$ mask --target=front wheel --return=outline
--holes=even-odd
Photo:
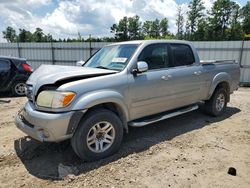
[[[215,90],[214,93],[211,98],[207,101],[205,101],[205,109],[207,113],[213,116],[219,116],[223,114],[227,105],[227,95],[228,97],[227,91],[223,88],[219,88]]]
[[[102,159],[115,153],[119,148],[122,140],[123,134],[123,129],[121,121],[117,115],[111,111],[104,109],[98,109],[92,111],[83,118],[77,128],[71,140],[72,147],[77,155],[84,160],[89,161],[93,161]]]

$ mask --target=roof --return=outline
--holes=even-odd
[[[115,45],[128,44],[143,44],[141,43],[147,44],[162,43],[179,43],[186,44],[190,44],[190,42],[189,41],[181,40],[135,40],[133,41],[127,41],[115,43],[108,45],[109,46]]]
[[[6,59],[10,60],[8,59],[13,60],[27,60],[24,58],[22,58],[10,56],[1,56],[0,54],[0,59]]]

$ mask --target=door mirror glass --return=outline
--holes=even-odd
[[[76,66],[83,66],[85,63],[85,61],[81,60],[76,62]]]
[[[138,61],[137,64],[137,73],[142,73],[148,71],[148,64],[146,62],[142,61]]]

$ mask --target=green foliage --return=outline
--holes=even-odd
[[[17,35],[15,30],[12,27],[8,26],[4,32],[3,30],[3,35],[7,42],[49,42],[54,41],[54,40],[51,34],[44,34],[42,29],[40,28],[36,28],[35,32],[33,33],[24,29],[19,29],[19,34]]]
[[[243,39],[244,35],[244,32],[242,26],[240,22],[241,15],[240,11],[241,13],[240,6],[237,4],[236,3],[233,7],[232,15],[230,19],[230,28],[226,31],[228,32],[227,37],[228,35],[228,40],[230,40],[232,38],[236,40],[240,40]]]
[[[142,39],[142,32],[141,28],[142,23],[140,21],[139,15],[138,17],[137,15],[133,17],[124,17],[120,20],[118,24],[113,24],[110,29],[112,34],[113,32],[115,36],[115,38],[118,41],[135,40]]]
[[[123,41],[128,40],[129,36],[128,35],[128,19],[129,18],[125,17],[119,21],[118,25],[116,24],[112,24],[114,25],[110,28],[112,33],[116,34],[115,35],[116,40],[121,41]]]
[[[202,0],[191,0],[187,14],[186,25],[180,5],[177,10],[176,21],[177,31],[176,35],[169,32],[169,22],[167,18],[151,20],[141,21],[138,15],[131,17],[123,17],[118,23],[114,23],[110,28],[110,32],[114,34],[114,37],[92,38],[84,39],[79,32],[76,38],[54,39],[51,34],[45,34],[41,28],[37,28],[33,33],[24,29],[19,29],[18,35],[12,27],[8,26],[2,33],[7,42],[82,42],[86,41],[101,42],[109,42],[133,40],[139,40],[143,39],[147,40],[154,39],[180,39],[201,41],[222,40],[242,40],[245,35],[250,36],[250,2],[248,1],[245,6],[241,8],[234,0],[216,0],[213,5],[210,11],[205,14],[206,11]],[[185,24],[185,32],[184,30],[184,26]]]
[[[128,20],[128,27],[129,39],[131,40],[135,40],[142,39],[142,32],[141,30],[142,24],[138,15],[137,15],[133,17],[129,17]]]
[[[169,27],[168,23],[168,19],[167,18],[163,18],[160,22],[160,31],[161,37],[164,37],[169,35],[170,33],[168,30]]]
[[[150,37],[154,34],[151,33],[152,25],[152,21],[146,21],[143,23],[142,32],[145,37]]]
[[[188,12],[188,18],[186,26],[186,31],[183,37],[188,40],[205,40],[209,41],[214,40],[242,40],[244,36],[244,20],[249,19],[250,24],[249,12],[250,6],[249,4],[249,8],[246,8],[249,3],[241,10],[239,5],[233,1],[229,0],[216,0],[213,5],[211,9],[208,13],[208,18],[203,14],[204,10],[203,6],[201,1],[195,0],[191,1],[189,6],[190,10]],[[241,22],[242,18],[241,13],[245,9],[246,11],[245,16],[242,24]],[[250,28],[247,25],[246,28]]]
[[[112,34],[113,32],[115,36],[115,40],[119,41],[134,40],[138,40],[148,38],[156,38],[158,39],[163,38],[170,35],[170,33],[168,30],[169,26],[168,25],[168,19],[166,18],[161,19],[163,20],[156,19],[152,21],[146,21],[142,24],[141,20],[140,22],[140,17],[136,15],[137,16],[131,17],[124,17],[117,23],[119,24],[113,24],[110,29]]]
[[[236,3],[232,1],[228,0],[219,0],[215,1],[211,10],[209,19],[208,19],[210,24],[211,30],[210,36],[212,40],[227,40],[229,36],[228,35],[228,29],[230,26],[230,18],[234,17],[233,16],[233,12],[236,7]]]
[[[183,39],[183,35],[184,33],[183,29],[184,23],[184,19],[181,7],[179,5],[177,12],[176,27],[177,25],[177,33],[176,35],[177,39]]]
[[[3,39],[4,37],[7,41],[8,42],[15,42],[17,38],[16,32],[13,28],[9,26],[10,27],[7,27],[5,31],[1,32],[3,33]]]
[[[194,39],[194,34],[197,29],[198,25],[199,22],[203,19],[204,15],[203,11],[204,11],[205,8],[203,4],[202,0],[194,0],[190,2],[188,6],[190,10],[188,12],[188,16],[187,27],[189,27],[190,35],[191,39]]]
[[[153,37],[147,36],[143,39],[145,40],[160,40],[158,39],[167,40],[175,39],[176,38],[175,35],[171,34],[163,36],[162,36],[155,38],[157,37]]]
[[[151,36],[155,38],[160,38],[160,23],[159,19],[154,19],[156,20],[152,21],[151,28]]]
[[[199,41],[204,41],[208,39],[208,33],[209,27],[206,21],[206,19],[201,19],[198,24],[197,26],[197,30],[194,34],[193,36],[194,40]]]
[[[29,31],[24,30],[26,29],[19,29],[19,34],[17,40],[17,42],[32,42],[33,40],[32,33]]]
[[[250,34],[250,2],[248,1],[246,5],[242,8],[242,10],[243,24],[242,22],[243,32],[246,34]]]

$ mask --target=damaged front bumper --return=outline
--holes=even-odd
[[[44,141],[51,142],[58,142],[72,137],[74,129],[76,128],[80,120],[81,116],[77,115],[77,116],[74,114],[78,113],[74,111],[59,113],[53,113],[43,112],[35,110],[34,104],[30,102],[27,102],[24,108],[16,115],[15,119],[15,123],[18,128],[31,137],[39,141],[44,142]]]

